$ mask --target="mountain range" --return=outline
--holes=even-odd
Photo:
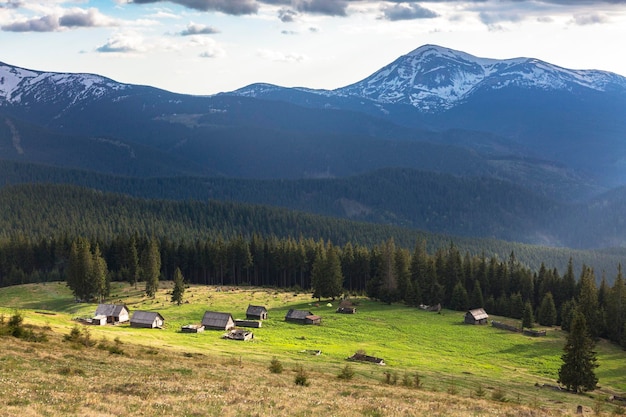
[[[283,206],[353,219],[396,224],[467,236],[493,237],[532,243],[582,247],[622,246],[626,241],[626,227],[619,204],[626,196],[626,77],[604,71],[564,69],[533,58],[487,59],[433,45],[425,45],[403,56],[363,80],[332,91],[258,84],[211,96],[182,95],[151,87],[123,84],[97,75],[42,72],[0,63],[0,153],[4,169],[9,166],[4,183],[46,180],[32,172],[46,172],[48,180],[78,183],[91,178],[82,185],[155,198],[216,198]],[[165,186],[147,196],[140,185],[158,178]],[[261,181],[266,193],[232,191],[258,188]],[[217,181],[228,181],[229,187],[215,185]]]

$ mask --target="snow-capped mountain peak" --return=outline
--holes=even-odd
[[[409,104],[426,112],[437,112],[449,109],[461,103],[471,95],[484,88],[497,89],[512,86],[548,90],[570,90],[581,87],[601,91],[605,91],[614,87],[626,88],[626,79],[615,74],[601,71],[565,69],[533,58],[517,58],[502,60],[476,57],[470,54],[434,45],[424,45],[401,57],[360,82],[333,91],[343,96],[361,96],[382,104],[389,103]]]
[[[91,74],[76,74],[33,71],[0,63],[0,106],[12,104],[32,104],[46,102],[54,103],[63,102],[69,105],[76,103],[84,99],[101,97],[112,91],[122,90],[131,86],[118,83],[103,77]]]

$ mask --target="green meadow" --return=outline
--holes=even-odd
[[[355,373],[354,380],[366,384],[381,385],[388,373],[400,379],[419,374],[423,392],[445,393],[471,399],[479,389],[488,400],[495,391],[505,396],[497,401],[568,413],[580,403],[590,410],[622,413],[623,407],[606,401],[610,395],[626,396],[626,352],[601,340],[597,345],[599,389],[583,396],[536,387],[545,384],[555,385],[566,334],[557,328],[546,328],[547,337],[530,337],[486,326],[463,325],[463,312],[444,310],[439,313],[428,312],[396,304],[388,305],[364,298],[352,297],[358,311],[353,315],[335,313],[338,301],[312,299],[310,294],[267,288],[190,286],[184,294],[185,302],[179,306],[170,302],[171,282],[164,282],[154,299],[145,297],[141,286],[137,288],[114,282],[108,303],[122,303],[127,305],[131,313],[135,310],[158,311],[165,319],[165,329],[135,329],[126,324],[114,326],[85,326],[93,339],[113,341],[140,349],[166,351],[175,357],[206,356],[228,363],[254,367],[255,372],[265,372],[272,358],[277,358],[288,367],[301,365],[314,374],[330,377],[335,384],[337,374],[349,363]],[[64,283],[48,283],[0,288],[0,313],[7,317],[17,311],[24,315],[25,323],[58,335],[68,334],[77,323],[76,318],[88,318],[94,315],[97,303],[76,303]],[[247,342],[225,340],[221,337],[224,332],[208,330],[197,334],[180,333],[181,325],[199,323],[207,310],[231,313],[235,319],[244,317],[248,304],[266,305],[269,317],[258,330],[253,328],[254,340]],[[284,316],[290,308],[305,309],[323,318],[321,326],[308,326],[284,322]],[[345,359],[358,351],[384,359],[386,366],[349,362]],[[499,317],[489,317],[497,320],[508,321]],[[321,355],[309,354],[321,350]]]

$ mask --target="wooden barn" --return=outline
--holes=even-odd
[[[465,315],[464,323],[471,324],[477,325],[480,324],[487,324],[488,318],[489,317],[483,308],[473,309],[468,311]]]
[[[202,320],[202,324],[206,329],[217,330],[229,330],[235,326],[235,324],[232,315],[229,313],[214,312],[210,311],[206,311],[204,315]]]
[[[246,312],[246,319],[249,320],[266,320],[267,318],[267,312],[268,314],[266,307],[262,306],[249,305]]]
[[[309,311],[303,310],[290,309],[285,317],[285,321],[303,324],[313,324],[317,325],[321,324],[321,317],[313,314]]]
[[[130,320],[130,327],[147,328],[162,328],[164,324],[164,319],[162,315],[157,312],[141,311],[134,311],[134,312]]]
[[[106,317],[106,323],[114,324],[128,322],[129,320],[129,312],[128,308],[124,305],[106,304],[99,304],[96,310],[94,317],[101,324],[102,316]]]

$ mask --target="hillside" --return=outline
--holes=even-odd
[[[39,415],[49,412],[71,415],[93,415],[103,412],[138,416],[147,409],[208,415],[239,415],[246,413],[281,415],[304,415],[330,412],[334,415],[395,415],[408,412],[414,415],[466,415],[469,410],[485,415],[572,415],[579,403],[590,413],[592,409],[617,410],[616,405],[603,401],[608,395],[626,390],[623,379],[624,352],[604,343],[598,344],[600,367],[597,371],[603,388],[585,397],[538,388],[534,384],[554,384],[554,372],[558,368],[563,336],[557,329],[549,329],[547,338],[531,338],[485,326],[462,326],[462,313],[446,311],[439,315],[396,305],[388,306],[358,298],[357,315],[337,315],[331,307],[311,305],[310,295],[256,288],[220,290],[214,287],[191,286],[184,295],[189,302],[178,307],[169,303],[169,283],[159,290],[155,299],[146,298],[141,291],[115,284],[111,301],[127,304],[132,310],[157,310],[166,318],[165,330],[134,329],[124,325],[85,328],[98,346],[89,347],[59,340],[75,326],[72,317],[91,317],[96,304],[76,304],[63,283],[0,289],[0,299],[5,317],[18,308],[35,331],[47,334],[48,342],[18,342],[7,336],[0,337],[3,376],[2,387],[5,410],[20,407]],[[206,309],[229,312],[240,318],[248,304],[267,305],[270,318],[257,330],[253,342],[235,342],[220,339],[222,332],[212,331],[191,335],[178,332],[181,325],[198,320]],[[284,322],[283,318],[288,308],[307,308],[323,316],[322,326],[303,326]],[[345,362],[345,358],[360,349],[385,359],[387,366]],[[309,387],[295,387],[292,369],[301,365],[308,374]],[[283,374],[271,374],[267,367],[274,356],[286,367]],[[353,379],[343,382],[336,377],[348,363],[356,373]],[[405,374],[412,378],[418,373],[422,388],[402,386]],[[261,385],[262,402],[250,398],[250,385]],[[384,384],[386,371],[398,377],[397,386]],[[322,354],[314,357],[301,351],[321,348]],[[400,398],[392,404],[378,402],[390,396]],[[394,330],[394,338],[389,338],[390,325]],[[106,390],[106,400],[98,394]],[[37,394],[45,390],[45,398]]]
[[[310,214],[292,210],[232,202],[149,200],[72,186],[44,184],[25,184],[0,188],[0,237],[6,242],[16,239],[35,240],[50,237],[64,238],[77,236],[96,237],[109,241],[120,235],[154,235],[165,240],[190,242],[220,236],[227,237],[257,235],[329,240],[335,245],[356,244],[371,246],[393,238],[399,246],[412,249],[418,241],[426,241],[429,252],[448,247],[452,241],[461,253],[476,255],[485,254],[507,260],[513,251],[518,260],[536,271],[541,263],[564,272],[571,257],[577,270],[584,264],[598,271],[603,271],[612,276],[625,253],[620,247],[613,250],[578,250],[537,246],[492,239],[483,239],[430,233],[396,226],[375,224]]]

